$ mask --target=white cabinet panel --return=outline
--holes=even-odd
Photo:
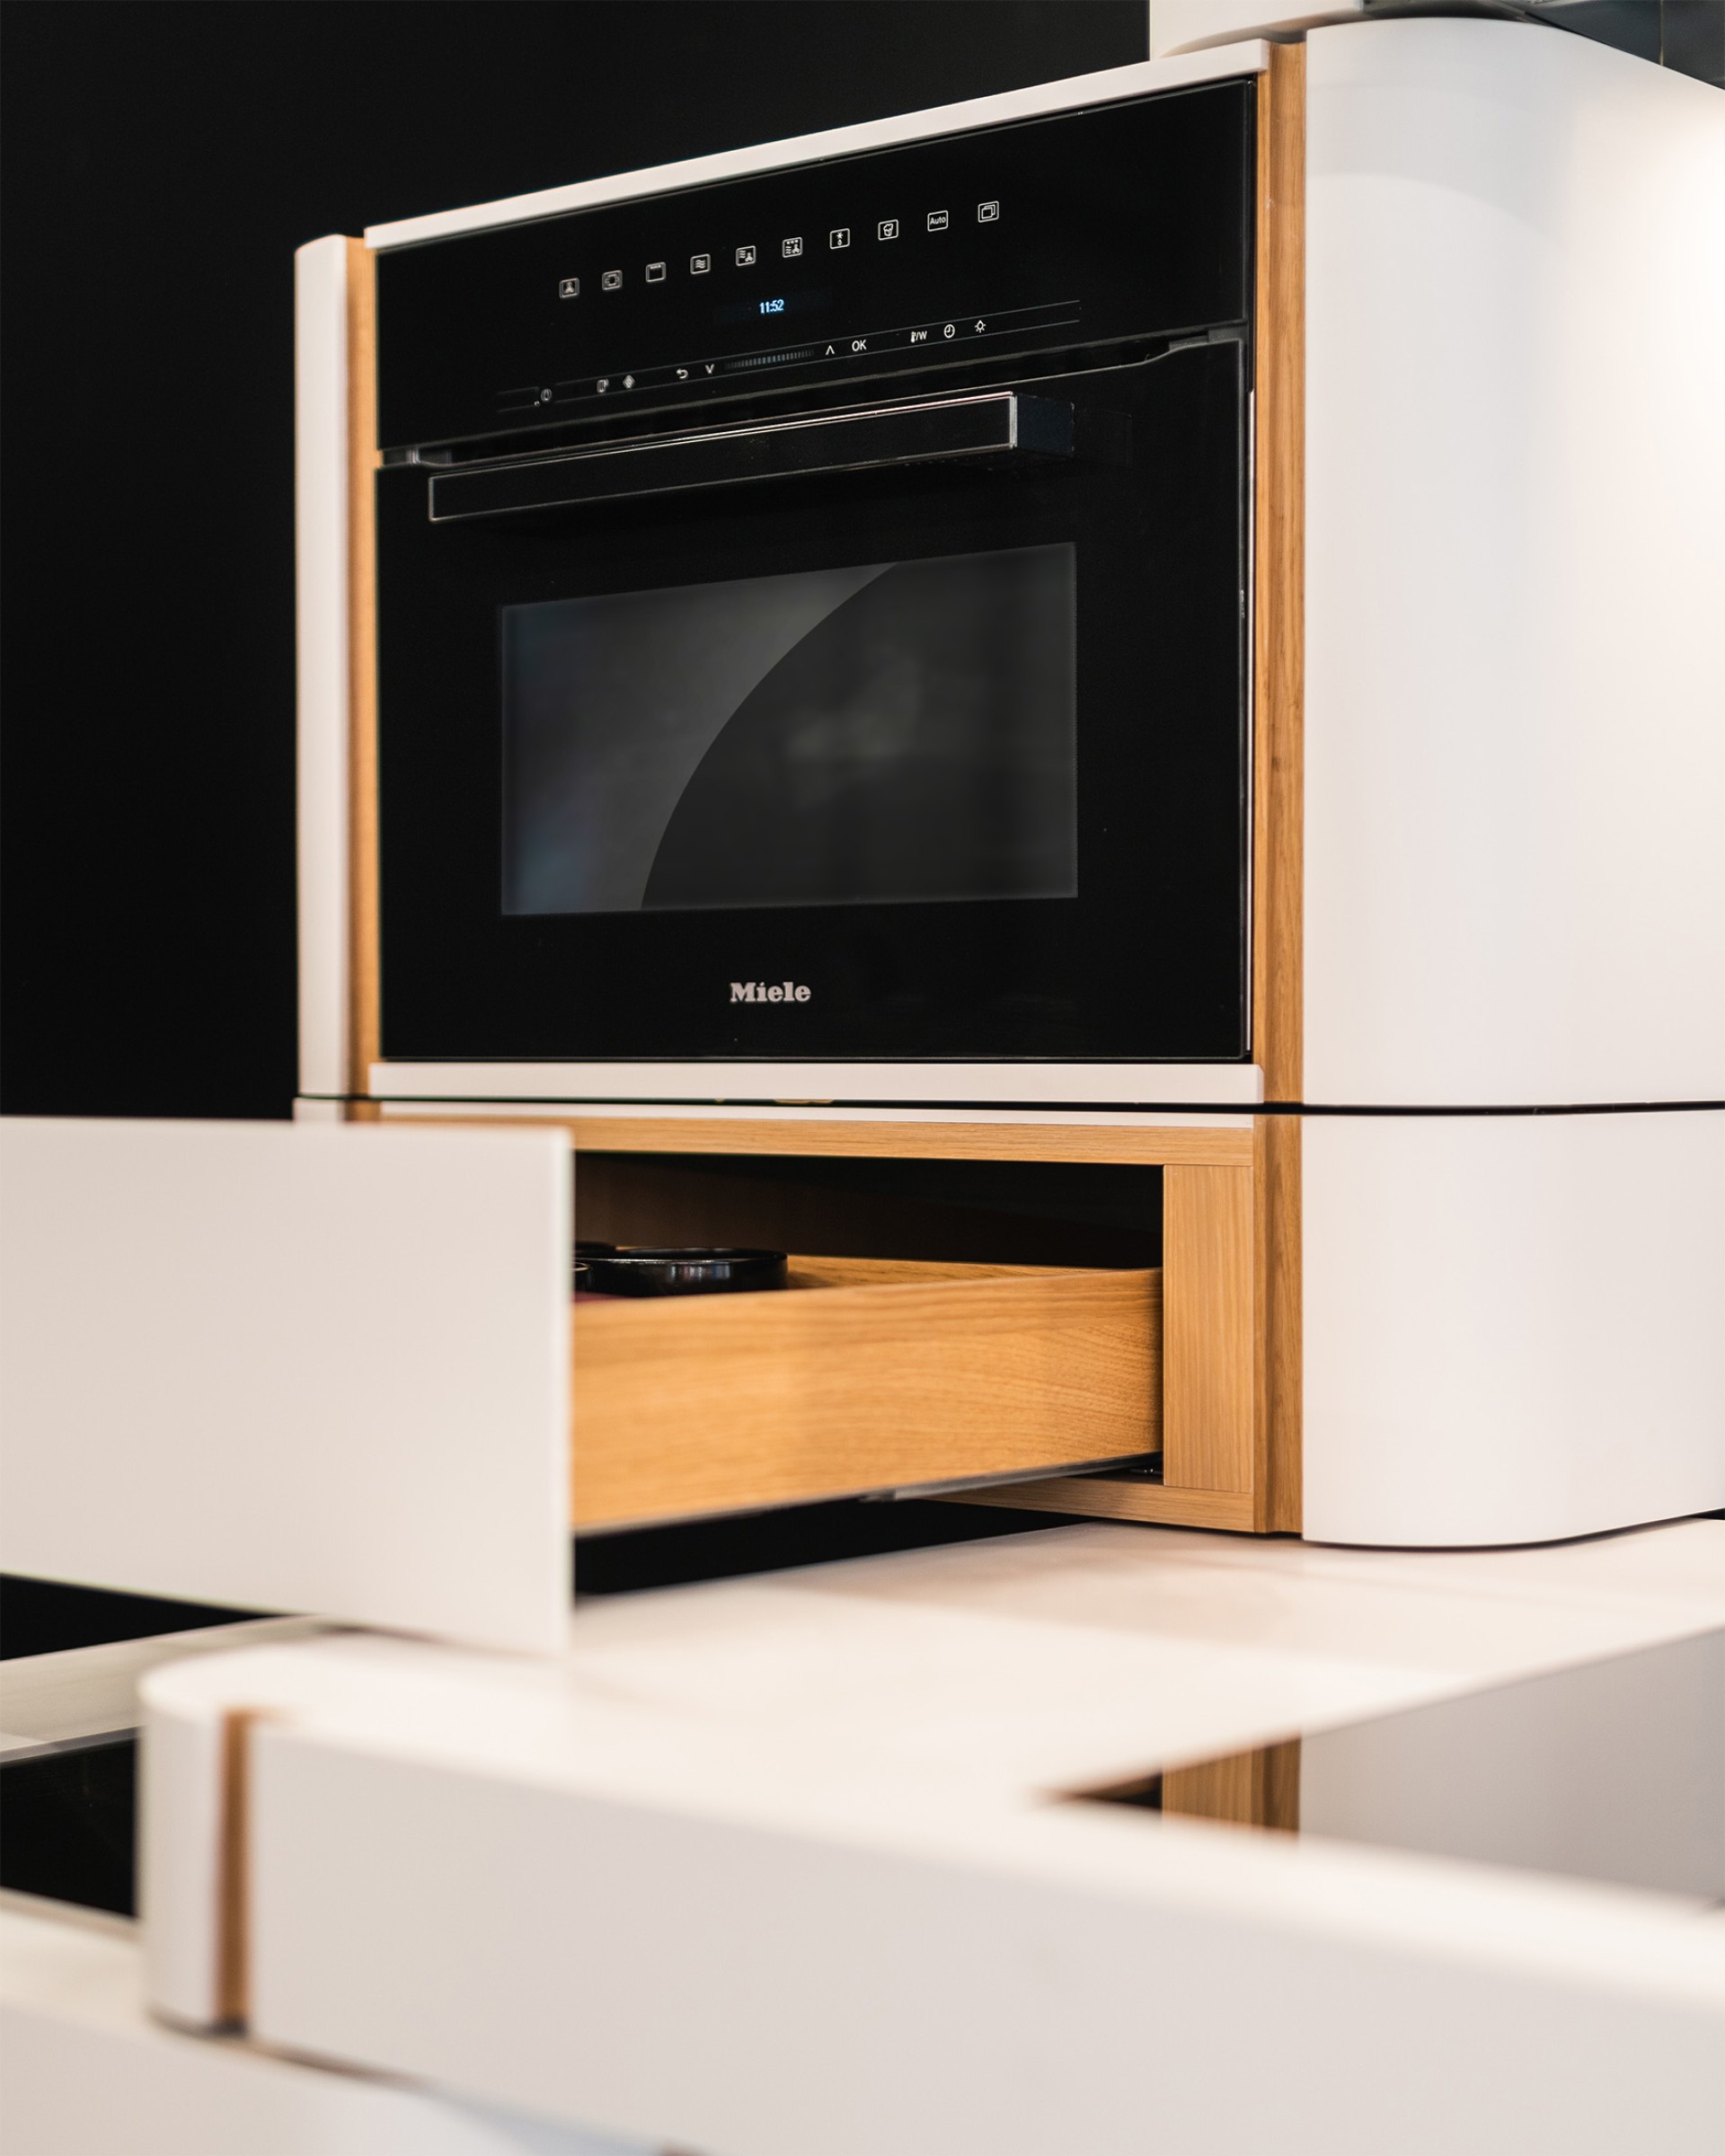
[[[1725,1506],[1725,1109],[1549,1116],[1310,1117],[1303,1128],[1304,1533],[1314,1540],[1423,1546],[1524,1542],[1585,1534]]]
[[[1721,1099],[1725,1080],[1725,99],[1703,84],[1544,27],[1473,20],[1392,20],[1314,31],[1308,40],[1305,1098],[1322,1104],[1506,1105]]]
[[[0,1515],[0,1566],[10,1571],[265,1611],[297,1612],[543,1652],[562,1641],[569,1599],[569,1151],[558,1134],[12,1119],[0,1126],[0,1344],[5,1502]]]

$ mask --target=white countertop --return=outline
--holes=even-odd
[[[1095,1524],[583,1604],[562,1657],[535,1663],[352,1634],[171,1666],[147,1680],[155,1711],[191,1721],[244,1705],[276,1716],[261,1737],[260,2025],[272,2039],[620,2132],[735,2151],[1084,2150],[1151,2146],[1140,2051],[1156,2027],[1156,2116],[1229,2149],[1278,2131],[1286,2147],[1442,2149],[1487,2095],[1508,2150],[1643,2148],[1714,2147],[1725,2031],[1725,1925],[1678,1902],[1601,1885],[1060,1801],[1073,1789],[1725,1624],[1725,1522],[1708,1519],[1552,1547],[1492,1552],[1382,1552]],[[1218,2015],[1247,2053],[1305,2047],[1301,2075],[1216,2081]],[[558,1993],[593,2040],[556,2057],[525,2032],[534,2005]],[[1361,2045],[1314,2075],[1312,2047],[1340,2015],[1358,2021]],[[687,1988],[650,1976],[651,2028],[630,1973],[656,1952],[689,1972]],[[1443,2096],[1410,2085],[1405,2065],[1438,2041],[1447,2058]],[[448,1940],[494,1932],[471,1994]],[[819,2145],[808,2138],[842,2084],[847,2114]],[[951,2019],[956,1988],[994,2041]],[[769,2076],[756,2050],[763,2017],[778,2034]],[[606,1984],[570,1966],[574,1935]]]

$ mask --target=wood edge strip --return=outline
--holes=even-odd
[[[1305,46],[1274,44],[1258,89],[1254,531],[1253,1038],[1268,1100],[1297,1101],[1303,1094],[1303,739],[1305,589]]]
[[[412,1127],[479,1125],[521,1129],[566,1128],[577,1152],[826,1157],[868,1156],[931,1159],[1072,1162],[1119,1165],[1207,1165],[1251,1167],[1255,1154],[1252,1127],[1131,1128],[1068,1125],[989,1125],[694,1119],[675,1118],[588,1118],[549,1113],[542,1117],[454,1113],[391,1119]]]
[[[1304,42],[1272,46],[1258,91],[1257,194],[1254,738],[1254,1050],[1270,1100],[1298,1100],[1304,1093],[1303,941],[1305,567],[1305,137],[1306,49]],[[1259,1117],[1254,1123],[1253,1257],[1253,1526],[1260,1532],[1299,1532],[1302,1517],[1301,1127],[1298,1118]]]
[[[348,242],[349,642],[349,1094],[367,1095],[371,1065],[380,1058],[380,927],[379,923],[376,528],[375,476],[377,466],[376,260],[361,239]],[[376,1118],[376,1105],[356,1097],[347,1109],[350,1121]]]
[[[1303,1515],[1302,1118],[1296,1117],[1260,1118],[1256,1135],[1259,1157],[1254,1176],[1254,1409],[1253,1464],[1254,1525],[1261,1532],[1300,1532]]]
[[[807,1295],[818,1294],[828,1308],[832,1298],[867,1299],[876,1308],[884,1295],[898,1300],[938,1291],[973,1295],[982,1291],[1006,1291],[1013,1299],[1027,1300],[1049,1289],[1111,1290],[1122,1299],[1145,1294],[1160,1304],[1160,1267],[995,1264],[960,1265],[939,1260],[866,1259],[792,1253],[787,1256],[788,1280],[773,1297],[773,1307],[783,1308],[786,1295],[799,1307]],[[623,1312],[689,1311],[692,1299],[704,1314],[741,1312],[726,1322],[756,1321],[756,1295],[734,1294],[686,1298],[673,1296],[614,1296],[571,1305],[572,1321],[606,1323]],[[797,1277],[798,1272],[825,1266],[876,1267],[880,1273],[829,1279]]]
[[[226,1711],[221,1720],[216,1961],[216,2010],[218,2026],[243,2030],[249,2021],[252,1964],[251,1905],[251,1734],[261,1717],[258,1710],[242,1709]]]

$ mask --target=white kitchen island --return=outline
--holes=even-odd
[[[1715,2151],[1725,2087],[1725,1922],[1690,1902],[1596,1884],[1069,1801],[1071,1792],[1195,1758],[1707,1630],[1725,1623],[1725,1522],[1707,1519],[1555,1547],[1483,1553],[1372,1552],[1120,1526],[1084,1525],[582,1604],[562,1657],[536,1662],[355,1633],[190,1660],[152,1674],[145,1892],[151,1992],[195,2022],[220,1971],[222,1842],[208,1768],[237,1727],[245,1749],[243,2008],[250,2046],[396,2078],[468,2104],[706,2156],[1049,2156],[1121,2151],[1543,2152]]]

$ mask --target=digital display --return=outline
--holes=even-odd
[[[711,309],[713,323],[727,327],[747,323],[759,323],[775,318],[801,314],[828,307],[833,300],[830,287],[812,287],[731,301]]]
[[[1077,895],[1075,548],[1056,544],[511,605],[502,608],[503,914],[518,915],[1068,898]]]

